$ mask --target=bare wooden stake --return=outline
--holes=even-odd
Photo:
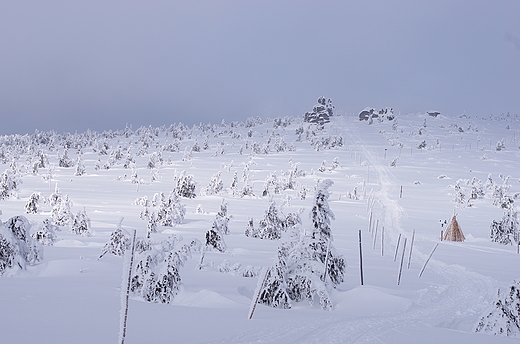
[[[331,242],[330,238],[329,237],[328,241],[326,257],[325,261],[325,265],[323,277],[323,282],[327,281],[326,280],[326,277],[328,269],[328,263],[330,250]]]
[[[409,269],[410,267],[412,254],[414,239],[415,234],[415,230],[413,230],[412,235],[411,243],[410,246],[410,250],[408,259],[408,263],[407,268]]]
[[[407,238],[405,238],[404,241],[403,245],[402,256],[401,258],[399,271],[397,284],[400,285],[400,282],[402,273],[402,269],[404,258],[405,253],[406,249]]]
[[[373,250],[375,250],[377,237],[378,228],[377,225],[375,231],[374,235],[373,246]]]
[[[369,218],[369,225],[368,229],[369,233],[371,231],[372,223],[372,217],[373,215],[371,210]]]
[[[251,305],[251,309],[249,314],[248,319],[252,319],[257,304],[262,290],[266,281],[270,269],[266,269],[262,282],[258,289],[256,293],[256,297],[253,300],[253,304]]]
[[[362,251],[362,241],[361,230],[359,230],[359,245],[360,263],[360,277],[361,285],[364,285],[363,268]]]
[[[384,226],[382,227],[381,242],[381,255],[384,256]]]
[[[394,263],[396,260],[397,256],[400,243],[401,235],[402,234],[399,234],[398,241],[397,243],[395,252],[394,257]]]
[[[402,198],[403,192],[403,186],[401,186],[400,189],[400,198]]]
[[[126,293],[124,299],[124,313],[122,314],[123,318],[121,323],[120,336],[120,344],[124,344],[126,335],[129,303],[129,297],[131,281],[134,256],[135,246],[136,230],[134,230],[133,237],[131,245],[130,260],[128,272],[128,276],[126,289]],[[122,307],[123,305],[123,297],[122,299]],[[123,293],[124,288],[122,288]]]
[[[426,266],[431,258],[437,247],[438,247],[439,243],[437,243],[431,252],[428,258],[422,268],[419,275],[419,279],[421,277],[426,267]]]

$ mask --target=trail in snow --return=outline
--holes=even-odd
[[[428,266],[428,271],[440,277],[439,284],[416,292],[421,295],[414,305],[403,311],[366,317],[357,317],[334,312],[328,315],[304,320],[300,317],[293,322],[286,322],[282,325],[268,328],[246,331],[213,343],[369,343],[384,343],[386,334],[398,332],[403,329],[415,327],[419,325],[444,327],[468,332],[472,330],[472,323],[460,323],[468,320],[468,315],[477,317],[481,313],[484,302],[490,299],[495,292],[496,282],[490,278],[468,270],[460,266],[448,265],[433,257]],[[352,124],[343,119],[343,132],[348,145],[360,150],[376,175],[379,188],[373,193],[382,210],[380,215],[385,229],[386,240],[395,243],[399,234],[410,235],[412,230],[406,230],[401,223],[406,210],[399,204],[399,182],[392,172],[387,160],[378,157],[375,148],[382,145],[371,146],[357,133]],[[428,256],[417,247],[414,247],[413,258],[424,262]]]

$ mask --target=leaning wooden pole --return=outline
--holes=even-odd
[[[126,335],[128,314],[129,302],[129,297],[131,281],[132,272],[135,248],[136,230],[134,230],[133,236],[131,244],[130,258],[130,262],[128,268],[128,277],[126,287],[126,291],[122,286],[121,290],[122,294],[125,290],[125,295],[121,298],[122,303],[121,318],[122,316],[120,327],[121,325],[120,332],[120,344],[124,344]],[[124,308],[124,313],[122,312]]]
[[[381,256],[384,256],[384,235],[385,231],[384,230],[384,226],[382,227],[381,240]]]
[[[397,243],[395,252],[394,257],[394,262],[396,261],[399,247],[400,246],[401,234],[399,234]]]
[[[328,263],[330,251],[331,244],[331,240],[329,237],[328,242],[326,256],[324,265],[323,282],[327,281],[326,280],[326,277],[328,269]]]
[[[400,263],[400,267],[398,277],[397,285],[400,285],[400,283],[402,272],[403,263],[406,249],[407,238],[404,239],[402,255]]]
[[[410,267],[412,255],[413,246],[414,242],[415,230],[414,231],[413,229],[411,242],[409,255],[408,259],[408,263],[407,268],[409,269]]]
[[[254,297],[252,301],[253,301],[251,305],[249,314],[248,319],[252,319],[257,304],[259,300],[262,290],[267,279],[268,274],[270,270],[271,269],[265,269],[265,273],[261,283],[258,287],[258,289],[256,292],[256,297]]]
[[[359,230],[359,245],[360,263],[360,277],[361,285],[364,285],[363,266],[362,251],[362,243],[361,230]]]
[[[421,277],[426,267],[426,266],[431,258],[432,256],[439,244],[437,243],[431,252],[428,258],[422,268],[419,275],[419,279]]]

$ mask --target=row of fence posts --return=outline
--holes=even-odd
[[[367,202],[367,209],[369,221],[368,222],[368,232],[371,233],[372,238],[372,249],[375,250],[378,239],[378,235],[380,231],[381,243],[381,256],[384,256],[385,240],[385,227],[381,225],[381,230],[379,230],[379,220],[374,220],[373,208],[375,204],[375,199],[373,198],[371,193]],[[393,259],[395,263],[398,259],[399,255],[399,250],[402,248],[401,254],[399,262],[399,267],[397,281],[397,285],[400,285],[403,272],[403,266],[405,262],[406,252],[408,242],[408,238],[401,236],[403,235],[399,233]],[[363,259],[362,242],[362,232],[360,229],[358,234],[359,238],[359,251],[360,273],[360,277],[361,285],[364,285]],[[415,230],[413,230],[409,244],[407,263],[407,269],[410,269],[415,238]],[[437,248],[438,242],[434,247],[421,269],[418,278],[421,277],[427,265]],[[402,194],[402,185],[401,187],[401,196]]]

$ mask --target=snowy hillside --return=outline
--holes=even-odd
[[[519,230],[520,180],[520,116],[447,116],[436,113],[392,116],[389,112],[375,116],[367,109],[365,116],[334,116],[322,126],[304,122],[303,118],[249,119],[243,123],[202,124],[191,128],[178,123],[167,127],[70,134],[44,133],[0,137],[0,206],[2,221],[0,247],[0,331],[4,343],[117,343],[122,299],[126,290],[133,234],[136,230],[126,343],[303,343],[514,343],[520,338],[519,317],[508,336],[491,334],[497,327],[483,327],[490,333],[475,333],[479,321],[485,317],[507,327],[507,320],[493,312],[496,301],[506,299],[512,281],[520,278]],[[465,242],[440,241],[454,214],[465,237]],[[360,274],[360,234],[362,251],[363,285]],[[247,318],[260,291],[252,319]]]

